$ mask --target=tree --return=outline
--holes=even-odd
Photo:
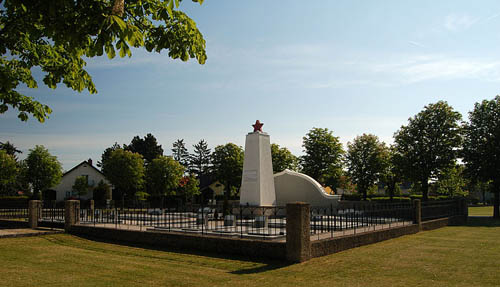
[[[192,199],[195,195],[199,195],[200,194],[199,187],[199,181],[194,174],[190,174],[189,176],[185,176],[181,179],[180,186],[180,191],[182,195],[184,195],[185,202],[189,201],[188,200],[188,199]]]
[[[18,150],[13,144],[8,141],[4,143],[0,143],[0,150],[2,150],[6,151],[6,153],[12,156],[17,162],[17,158],[16,154],[18,153],[22,153],[22,151]]]
[[[109,158],[103,164],[102,171],[106,177],[111,183],[121,194],[122,200],[126,197],[130,197],[142,189],[144,181],[144,162],[142,157],[139,153],[134,153],[121,149],[117,149],[112,151]]]
[[[298,158],[291,153],[286,147],[281,147],[277,144],[272,143],[271,146],[271,150],[273,170],[274,173],[280,172],[286,169],[293,170],[297,170],[298,164]]]
[[[72,0],[50,1],[0,1],[0,113],[4,113],[11,107],[19,110],[18,117],[25,122],[30,114],[42,123],[52,111],[49,107],[19,92],[19,85],[37,89],[38,84],[32,75],[32,69],[39,68],[44,74],[43,83],[51,88],[56,88],[61,81],[69,88],[79,92],[86,89],[92,94],[97,92],[91,77],[84,69],[86,63],[83,57],[101,56],[105,52],[110,59],[115,57],[118,50],[120,57],[131,56],[131,47],[143,47],[149,52],[160,52],[166,49],[171,58],[186,61],[190,58],[196,58],[201,65],[206,61],[205,42],[194,21],[178,9],[180,0],[144,0],[140,1],[124,0],[103,1],[99,0],[76,1]],[[191,0],[201,4],[204,0]]]
[[[154,159],[158,157],[163,155],[163,150],[160,144],[159,146],[156,139],[150,132],[142,140],[139,136],[135,136],[131,141],[130,145],[124,147],[124,149],[132,152],[141,154],[144,159],[146,164],[150,163]]]
[[[84,176],[80,176],[76,177],[75,181],[72,187],[73,192],[75,192],[78,196],[79,198],[84,195],[86,195],[89,189],[88,180],[88,178]]]
[[[172,153],[173,159],[177,161],[183,166],[186,168],[190,167],[189,166],[189,154],[186,147],[183,139],[178,139],[177,141],[173,143]]]
[[[388,154],[386,159],[387,161],[386,168],[382,175],[382,180],[385,185],[386,191],[389,195],[391,202],[394,196],[395,195],[400,193],[400,184],[402,180],[402,172],[400,167],[401,165],[400,161],[401,157],[400,155],[396,153],[394,146],[391,146],[388,150]]]
[[[459,122],[462,116],[444,101],[440,101],[434,104],[430,104],[415,116],[410,118],[407,126],[403,126],[394,134],[396,152],[401,155],[401,168],[404,176],[415,183],[420,183],[424,201],[428,200],[429,179],[433,178],[436,179],[442,170],[446,169],[454,165],[457,157],[458,149],[461,145],[461,128]]]
[[[212,155],[212,161],[214,176],[225,185],[226,189],[224,193],[224,212],[227,213],[228,209],[228,204],[229,194],[240,188],[243,168],[244,153],[242,148],[232,143],[226,143],[228,144],[216,146]]]
[[[467,183],[463,175],[464,167],[460,165],[456,165],[442,171],[438,178],[438,180],[435,184],[437,193],[451,197],[460,196],[464,196],[468,194],[465,190]]]
[[[303,146],[305,155],[301,157],[302,172],[312,177],[322,184],[325,185],[329,185],[334,191],[339,184],[339,180],[342,173],[342,158],[344,151],[338,137],[334,137],[331,131],[325,128],[312,128],[303,139]]]
[[[499,204],[500,202],[500,96],[496,96],[492,101],[484,100],[480,103],[475,103],[474,110],[469,113],[469,122],[464,125],[463,161],[465,162],[466,172],[471,179],[475,182],[479,181],[486,182],[491,181],[492,190],[494,194],[494,212],[493,217],[500,218]]]
[[[93,199],[97,201],[101,201],[112,198],[111,191],[111,186],[103,181],[104,180],[100,180],[96,187],[93,190]]]
[[[10,187],[15,184],[19,173],[19,169],[15,159],[14,159],[13,155],[8,154],[5,150],[0,150],[0,194],[8,195],[10,192]]]
[[[370,134],[364,134],[355,138],[352,143],[347,143],[348,149],[346,157],[347,173],[351,178],[353,183],[357,185],[359,192],[363,194],[363,197],[366,201],[368,189],[383,179],[383,176],[388,164],[388,149],[384,143],[379,141],[377,136]]]
[[[29,154],[25,160],[27,167],[26,175],[27,179],[32,186],[34,191],[33,198],[40,198],[40,193],[47,189],[56,185],[59,183],[62,177],[62,169],[61,165],[55,156],[51,155],[47,149],[44,146],[38,145],[33,149],[29,150]]]
[[[199,177],[208,173],[210,167],[211,159],[211,151],[208,147],[207,142],[202,139],[197,144],[193,145],[194,149],[194,153],[189,156],[190,167],[190,171],[195,174]]]
[[[121,149],[120,145],[116,142],[115,142],[113,146],[106,148],[101,156],[101,161],[98,161],[97,166],[101,168],[102,169],[104,165],[104,164],[110,157],[112,152],[118,149]]]
[[[147,167],[146,174],[147,180],[150,186],[154,196],[162,196],[175,195],[175,191],[177,187],[178,187],[184,173],[184,167],[178,162],[171,157],[167,156],[161,156],[153,160]]]

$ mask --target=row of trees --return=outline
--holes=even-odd
[[[394,144],[388,147],[374,135],[366,134],[357,137],[347,145],[347,151],[343,150],[338,138],[333,136],[329,129],[313,128],[304,138],[304,156],[300,158],[301,170],[325,185],[346,187],[346,181],[341,179],[344,172],[356,188],[366,198],[367,191],[376,184],[384,184],[392,196],[402,181],[413,182],[413,187],[421,192],[424,200],[428,199],[430,185],[438,192],[454,196],[461,193],[466,186],[483,188],[487,185],[494,194],[494,217],[499,217],[500,171],[500,95],[491,100],[486,100],[475,104],[474,109],[469,114],[469,122],[463,122],[461,114],[455,111],[446,102],[442,101],[425,106],[423,110],[413,117],[394,134]]]

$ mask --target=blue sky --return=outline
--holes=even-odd
[[[52,107],[53,113],[43,125],[33,119],[20,123],[14,110],[0,115],[0,141],[10,141],[25,153],[37,144],[45,145],[52,154],[56,155],[66,171],[87,158],[98,160],[104,149],[115,143],[129,143],[133,136],[153,133],[168,155],[175,139],[184,139],[190,149],[202,138],[212,147],[230,142],[242,145],[256,118],[265,123],[263,129],[271,135],[271,141],[287,147],[296,155],[302,154],[302,137],[313,127],[329,128],[344,144],[363,133],[373,133],[387,143],[391,143],[393,134],[427,104],[444,99],[466,118],[475,102],[492,98],[499,93],[500,73],[500,1],[256,1],[206,0],[202,6],[185,0],[180,8],[196,21],[207,42],[208,59],[205,65],[168,59],[167,52],[157,54],[135,49],[131,58],[109,60],[105,57],[89,59],[87,68],[100,92],[96,95],[78,93],[61,86],[54,90],[43,87],[41,80],[39,90],[21,89],[25,93]]]

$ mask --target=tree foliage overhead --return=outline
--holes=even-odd
[[[134,137],[129,145],[125,146],[124,149],[132,152],[141,154],[146,163],[150,163],[154,159],[158,157],[163,155],[163,150],[161,145],[159,145],[155,137],[149,132],[142,140],[138,135]]]
[[[500,217],[499,207],[500,199],[500,96],[496,96],[493,100],[485,100],[480,103],[475,103],[474,110],[469,113],[469,122],[465,124],[464,131],[463,157],[466,167],[466,173],[471,177],[473,181],[481,181],[485,182],[492,181],[492,190],[494,193],[494,217]]]
[[[147,166],[146,172],[146,176],[150,189],[151,194],[149,195],[160,196],[175,195],[175,191],[177,187],[178,187],[184,173],[184,167],[178,162],[169,156],[160,156],[160,157],[153,159],[151,163]]]
[[[62,177],[62,169],[61,165],[55,156],[51,155],[47,149],[44,146],[38,145],[33,149],[29,150],[29,153],[25,161],[27,168],[26,175],[27,179],[33,188],[34,194],[34,198],[38,198],[40,193],[41,192],[58,184]]]
[[[352,143],[347,143],[348,149],[346,157],[347,172],[353,183],[357,185],[358,191],[363,194],[364,199],[366,199],[368,189],[382,180],[388,165],[389,153],[388,149],[384,143],[379,141],[377,136],[369,134],[364,134],[355,138]]]
[[[112,151],[109,158],[103,163],[102,172],[115,188],[121,193],[123,197],[135,195],[136,192],[141,191],[144,183],[144,162],[142,157],[139,153],[134,153],[121,149],[117,149]]]
[[[340,177],[342,173],[342,158],[344,151],[338,137],[333,136],[332,132],[325,128],[312,128],[303,139],[303,146],[305,155],[301,157],[302,172],[312,177],[322,184],[331,186],[333,190],[338,186]]]
[[[425,106],[423,110],[413,117],[409,119],[408,125],[404,126],[394,134],[396,152],[401,156],[401,168],[405,176],[412,181],[420,184],[422,188],[423,200],[428,200],[428,192],[429,180],[438,177],[441,171],[454,165],[457,157],[458,149],[461,145],[461,129],[460,125],[461,115],[444,101],[439,102]]]
[[[272,143],[271,146],[271,151],[273,170],[274,173],[280,172],[286,169],[293,170],[297,170],[298,166],[298,158],[294,155],[285,147],[281,147],[277,144]]]
[[[131,47],[143,47],[149,52],[167,50],[171,58],[186,61],[191,58],[196,58],[201,65],[206,61],[205,42],[194,21],[183,12],[178,10],[181,0],[91,0],[81,1],[69,0],[35,1],[0,0],[0,113],[5,113],[11,106],[19,111],[18,117],[25,122],[30,114],[42,123],[52,111],[49,107],[19,92],[19,88],[24,87],[35,88],[39,86],[32,74],[33,68],[38,67],[44,74],[43,83],[52,89],[62,82],[69,88],[80,92],[86,89],[92,94],[97,92],[91,77],[84,68],[86,64],[84,57],[93,57],[105,54],[110,58],[114,58],[117,52],[122,57],[131,55]],[[191,0],[201,4],[204,0]]]
[[[200,177],[200,176],[208,174],[211,162],[211,151],[208,147],[208,145],[206,141],[202,139],[197,144],[193,145],[195,151],[189,157],[190,167],[190,171]]]

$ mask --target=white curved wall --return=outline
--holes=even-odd
[[[327,194],[319,183],[307,175],[289,170],[284,171],[274,175],[274,181],[277,205],[283,206],[290,202],[307,202],[313,206],[328,206],[332,205],[335,207],[340,199],[341,195],[331,195]]]

